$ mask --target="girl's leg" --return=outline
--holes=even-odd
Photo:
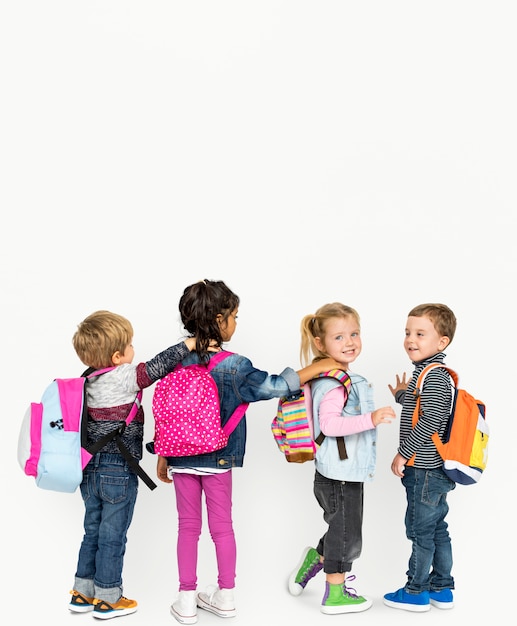
[[[230,470],[224,473],[202,477],[202,484],[205,495],[207,507],[207,516],[210,533],[215,545],[218,568],[218,585],[220,589],[233,589],[235,585],[236,567],[236,544],[232,520],[232,472]]]
[[[323,565],[326,576],[325,592],[322,601],[321,612],[325,614],[336,614],[365,611],[371,607],[372,601],[366,597],[357,595],[356,590],[345,585],[348,580],[354,580],[355,576],[345,576],[351,571],[353,563],[360,555],[362,547],[363,493],[363,483],[333,480],[316,473],[314,484],[314,494],[324,512],[324,518],[328,525],[327,532],[318,546],[318,552],[324,555]]]
[[[175,473],[173,483],[175,488],[178,519],[177,559],[178,563],[179,585],[179,591],[191,591],[196,589],[197,583],[197,572],[198,544],[202,526],[202,485],[200,476],[189,474]]]
[[[357,482],[347,482],[329,479],[316,472],[314,483],[314,494],[324,513],[324,519],[328,525],[327,531],[317,547],[317,552],[324,556],[324,570],[327,575],[328,582],[337,583],[342,582],[347,572],[351,571],[353,562],[359,558],[362,548],[363,496],[364,498],[363,483]],[[331,576],[335,574],[339,576]]]

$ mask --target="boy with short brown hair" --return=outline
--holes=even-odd
[[[444,363],[444,351],[450,344],[456,331],[456,317],[448,306],[437,303],[427,303],[416,306],[409,312],[405,332],[404,347],[414,366],[413,377],[406,383],[406,373],[400,378],[397,374],[395,387],[388,385],[397,402],[403,405],[401,414],[399,447],[391,465],[392,472],[400,478],[406,490],[407,506],[405,518],[406,536],[413,543],[405,585],[396,591],[385,595],[384,602],[387,606],[417,612],[429,611],[431,605],[443,609],[453,608],[452,546],[445,518],[448,512],[447,493],[455,488],[455,483],[443,473],[443,461],[430,436],[436,431],[443,438],[450,413],[452,398],[452,387],[449,373],[443,368],[434,368],[426,377],[420,398],[422,412],[415,427],[412,426],[412,417],[416,405],[415,386],[420,372],[431,363]]]

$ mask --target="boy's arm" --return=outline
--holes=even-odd
[[[144,388],[162,378],[172,371],[189,353],[195,346],[195,337],[190,337],[179,343],[166,349],[145,363],[141,363],[137,365],[137,382],[140,388]]]
[[[401,479],[404,475],[404,471],[405,465],[409,459],[404,458],[400,453],[397,453],[394,458],[391,464],[391,469],[393,474]]]
[[[403,404],[406,390],[408,386],[409,381],[406,381],[406,374],[405,371],[401,379],[398,374],[396,377],[396,383],[395,388],[388,383],[388,386],[395,399],[398,404]]]

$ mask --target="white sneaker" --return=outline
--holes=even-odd
[[[213,613],[223,618],[234,617],[236,613],[234,598],[234,589],[220,589],[218,586],[207,589],[207,592],[200,592],[197,596],[197,606]]]
[[[193,624],[197,622],[196,590],[191,591],[180,591],[177,600],[170,606],[170,612],[177,621],[183,624]]]

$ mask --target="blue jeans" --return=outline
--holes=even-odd
[[[80,488],[85,507],[84,526],[84,534],[79,553],[74,588],[85,596],[98,598],[110,603],[118,602],[122,594],[122,571],[128,531],[132,518],[138,490],[138,477],[131,470],[120,454],[99,453],[93,457],[84,470],[84,476]]]
[[[324,572],[328,574],[337,573],[346,573],[351,571],[353,562],[360,556],[362,548],[363,492],[364,486],[362,482],[350,482],[331,479],[327,478],[316,471],[314,481],[314,494],[324,513],[324,519],[328,525],[328,530],[320,540],[316,548],[318,554],[324,557]]]
[[[445,518],[448,512],[447,493],[457,486],[444,473],[441,468],[428,470],[405,466],[402,483],[406,490],[407,506],[405,518],[406,536],[412,543],[412,548],[407,575],[406,591],[413,594],[431,590],[454,589],[454,580],[451,573],[453,563],[451,542]]]

